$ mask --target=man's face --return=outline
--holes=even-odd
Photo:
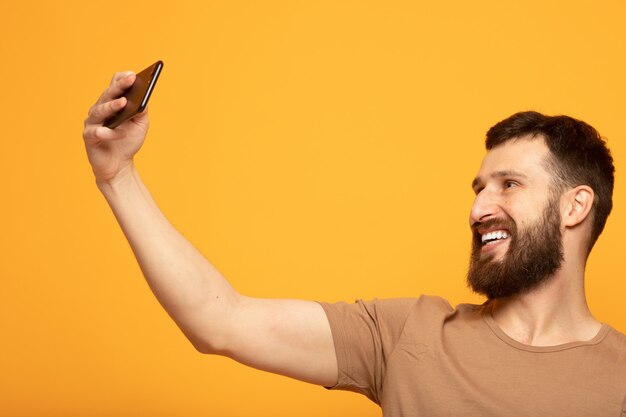
[[[549,155],[549,151],[542,138],[521,138],[504,143],[488,152],[473,184],[476,197],[470,216],[470,224],[473,234],[472,252],[468,274],[468,284],[475,292],[486,295],[490,299],[509,297],[525,293],[535,288],[548,279],[560,268],[563,258],[559,196],[555,193],[551,175],[547,168],[546,162]]]

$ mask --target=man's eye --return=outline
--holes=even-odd
[[[506,181],[505,184],[505,188],[509,188],[516,187],[518,184],[514,181]]]

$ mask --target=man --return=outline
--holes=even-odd
[[[132,159],[146,138],[148,115],[142,114],[112,130],[102,126],[103,121],[125,106],[125,98],[116,98],[135,81],[132,73],[118,73],[87,115],[83,137],[98,186],[109,203],[131,245],[149,285],[165,309],[199,352],[225,355],[250,366],[324,386],[361,392],[382,406],[385,416],[519,415],[528,416],[626,416],[626,336],[592,318],[584,296],[585,262],[611,211],[614,167],[608,148],[592,127],[566,116],[547,117],[534,112],[518,113],[494,126],[487,134],[488,152],[472,185],[476,195],[470,216],[473,244],[468,281],[474,290],[489,297],[484,306],[462,305],[454,308],[438,297],[329,304],[295,300],[254,299],[237,293],[204,257],[172,227],[157,207],[135,169]]]

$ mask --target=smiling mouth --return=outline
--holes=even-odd
[[[510,236],[508,232],[504,230],[496,230],[481,235],[481,241],[483,246],[495,244],[496,243],[508,239]]]

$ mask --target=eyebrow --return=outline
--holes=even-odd
[[[527,177],[526,175],[518,171],[512,170],[500,170],[502,171],[497,171],[490,174],[489,177],[491,178],[514,177],[526,179]],[[477,176],[472,182],[472,189],[476,190],[476,187],[483,183],[481,178]]]

